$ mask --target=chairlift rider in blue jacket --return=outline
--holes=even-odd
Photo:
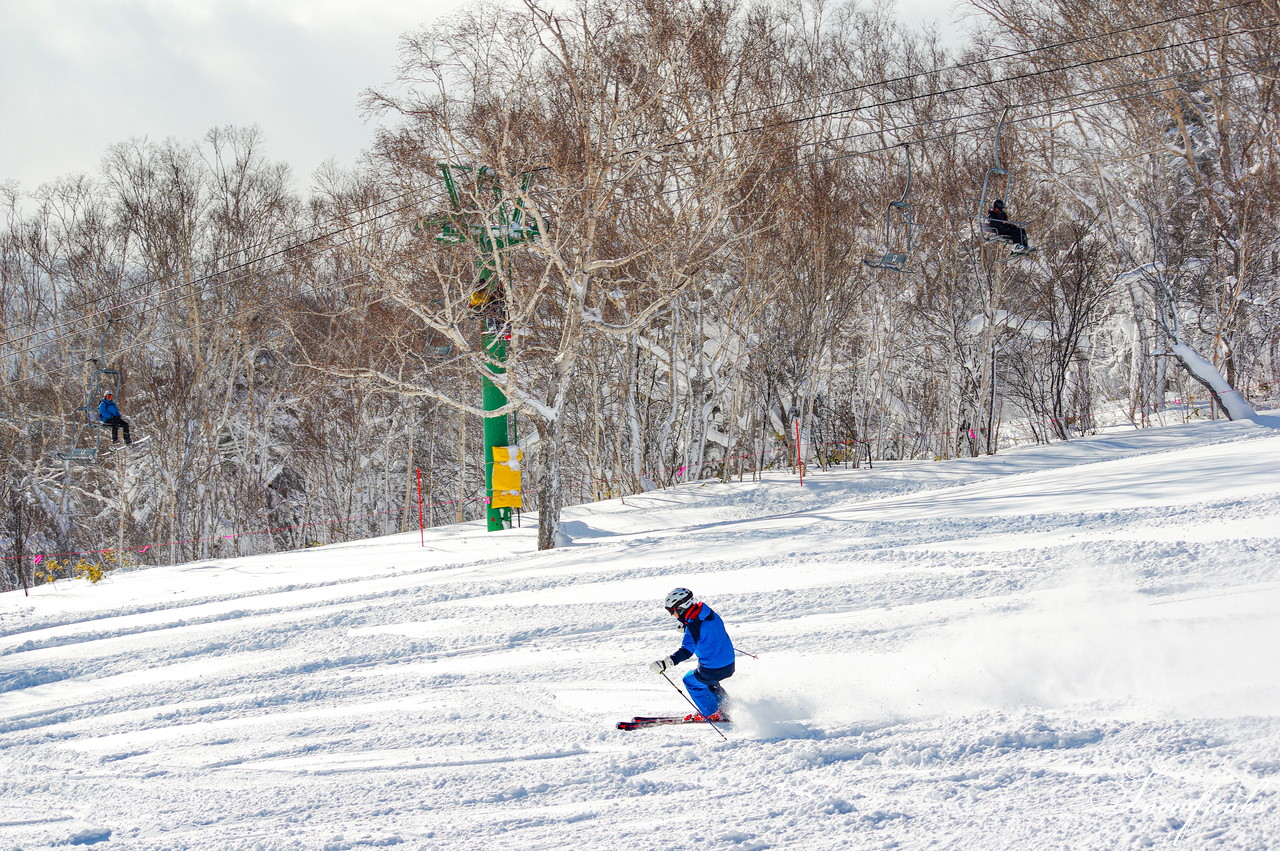
[[[123,430],[125,445],[131,444],[130,427],[129,423],[123,419],[117,406],[114,401],[114,393],[107,391],[97,407],[102,425],[111,427],[113,444],[118,442],[119,430]]]
[[[735,651],[722,619],[704,602],[695,602],[692,592],[685,588],[676,588],[669,593],[665,602],[666,610],[679,620],[684,630],[684,636],[680,648],[670,656],[652,663],[650,667],[655,673],[662,673],[694,656],[698,658],[698,666],[683,677],[684,684],[701,717],[689,716],[689,720],[728,721],[723,711],[727,695],[719,682],[732,676],[735,670]]]

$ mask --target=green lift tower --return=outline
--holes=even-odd
[[[470,300],[471,308],[484,323],[482,343],[489,357],[488,369],[493,376],[504,373],[510,331],[507,316],[507,303],[500,271],[507,249],[538,237],[537,223],[527,215],[523,202],[534,174],[517,174],[521,192],[514,200],[504,195],[499,175],[489,167],[461,166],[439,163],[452,211],[436,221],[440,229],[434,240],[447,245],[474,244],[476,251],[476,285]],[[490,532],[510,528],[513,508],[522,507],[518,452],[511,448],[515,441],[508,415],[485,416],[484,427],[487,527]],[[486,375],[482,380],[483,411],[489,412],[504,408],[508,399],[494,380]]]

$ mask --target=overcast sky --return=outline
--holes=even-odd
[[[17,182],[25,193],[56,177],[84,172],[95,173],[108,146],[133,137],[198,141],[215,125],[261,126],[270,158],[289,162],[302,189],[317,166],[331,158],[342,166],[352,166],[373,136],[357,105],[360,91],[390,80],[397,57],[398,37],[463,4],[461,0],[0,0],[0,183]],[[901,14],[916,23],[926,17],[947,24],[953,0],[899,0]]]

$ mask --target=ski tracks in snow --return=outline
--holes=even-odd
[[[555,553],[534,553],[529,529],[485,537],[470,526],[434,530],[426,552],[404,537],[277,556],[120,572],[98,587],[69,583],[0,605],[0,848],[92,842],[106,848],[361,848],[612,849],[957,847],[1010,848],[1265,847],[1280,831],[1280,686],[1270,665],[1279,610],[1275,432],[1244,424],[1207,424],[1081,441],[966,461],[815,474],[802,492],[791,480],[687,487],[569,512],[591,535]],[[616,732],[611,724],[626,714],[683,712],[683,700],[644,667],[680,642],[657,603],[673,583],[691,586],[724,614],[745,657],[727,686],[737,702],[728,744],[699,726]]]

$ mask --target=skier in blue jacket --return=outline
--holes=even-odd
[[[670,656],[652,663],[650,667],[655,673],[662,673],[694,656],[698,658],[698,666],[683,677],[683,681],[691,698],[699,711],[699,716],[689,716],[688,720],[727,721],[728,717],[723,710],[727,695],[719,682],[732,676],[735,670],[735,651],[722,619],[705,602],[695,602],[692,592],[685,588],[675,588],[668,594],[664,605],[668,612],[679,620],[684,630],[684,636],[680,648]]]
[[[113,444],[118,442],[119,430],[123,430],[125,445],[132,444],[129,423],[122,418],[119,409],[114,401],[114,393],[107,391],[98,406],[98,410],[102,424],[111,427]]]

